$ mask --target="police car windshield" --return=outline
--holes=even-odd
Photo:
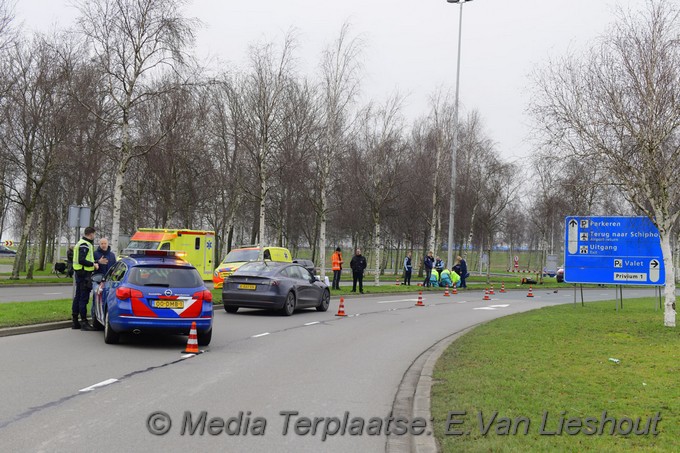
[[[204,284],[197,270],[193,268],[166,266],[160,267],[156,266],[152,267],[138,266],[131,269],[130,273],[129,282],[134,285],[143,286],[171,287],[190,288],[200,287]]]
[[[231,250],[226,257],[223,262],[227,263],[230,262],[237,262],[254,261],[258,259],[259,251],[258,249],[242,249],[240,250]]]
[[[148,241],[135,241],[137,240],[131,242],[126,246],[126,250],[137,250],[141,249],[150,250],[154,250],[158,249],[160,242]]]

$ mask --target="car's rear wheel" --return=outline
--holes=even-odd
[[[111,326],[109,318],[108,310],[105,315],[104,338],[106,344],[117,344],[120,338],[120,334],[114,331]]]
[[[225,304],[225,311],[228,313],[237,313],[239,307],[235,306],[226,306]]]
[[[330,301],[330,295],[329,290],[325,289],[321,298],[321,300],[319,304],[316,308],[316,310],[321,312],[325,312],[328,310]]]
[[[210,329],[210,330],[202,332],[199,331],[197,334],[197,341],[199,346],[206,346],[210,344],[212,335],[212,329]]]
[[[295,296],[293,292],[289,292],[284,303],[283,309],[282,310],[282,314],[285,316],[291,316],[294,312],[296,303]]]

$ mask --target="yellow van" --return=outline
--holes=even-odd
[[[222,288],[225,278],[232,274],[234,271],[247,262],[256,261],[260,259],[283,262],[292,262],[292,256],[287,248],[279,247],[264,247],[262,250],[262,256],[260,257],[261,247],[244,247],[242,248],[232,249],[227,255],[220,265],[215,270],[213,276],[214,289]]]
[[[132,237],[130,242],[123,251],[123,255],[127,255],[133,250],[171,250],[184,252],[183,259],[193,265],[198,271],[204,281],[211,280],[213,273],[215,235],[214,231],[175,229],[164,229],[140,228]]]

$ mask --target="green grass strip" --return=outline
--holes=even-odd
[[[451,345],[436,364],[432,392],[432,410],[436,436],[444,452],[561,452],[680,451],[680,335],[678,329],[663,327],[663,311],[654,309],[655,298],[625,300],[625,308],[617,313],[613,301],[574,306],[570,304],[545,308],[502,318],[480,326]],[[643,432],[647,421],[659,412],[661,417],[657,425],[658,435],[621,435],[629,426],[622,418],[641,419],[639,427]],[[464,421],[462,425],[447,425],[450,411],[465,411],[467,415],[450,417]],[[621,424],[611,436],[612,421],[602,425],[604,410]],[[590,428],[577,428],[578,420],[596,426],[595,435]],[[481,432],[488,424],[494,412],[499,413],[485,436]],[[570,429],[573,434],[563,428],[570,417],[576,419]],[[446,431],[461,430],[466,435],[445,435]],[[566,420],[560,434],[544,434],[558,432],[561,417]],[[518,417],[526,417],[530,423],[515,423]],[[600,422],[587,422],[586,417],[593,417]],[[547,416],[542,435],[541,428],[546,411]],[[483,426],[478,417],[483,413]],[[512,435],[515,426],[520,428]]]
[[[42,323],[68,320],[71,316],[72,299],[62,299],[57,300],[30,302],[20,302],[0,303],[0,328],[12,327]]]

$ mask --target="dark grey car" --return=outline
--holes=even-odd
[[[222,292],[224,308],[229,313],[236,313],[240,307],[281,310],[282,314],[290,317],[296,309],[305,308],[315,308],[319,311],[327,311],[330,300],[330,293],[327,285],[319,280],[304,267],[296,263],[290,263],[267,261],[247,262],[225,280]]]
[[[12,258],[16,256],[16,251],[10,249],[4,245],[0,244],[0,257],[12,257]]]

